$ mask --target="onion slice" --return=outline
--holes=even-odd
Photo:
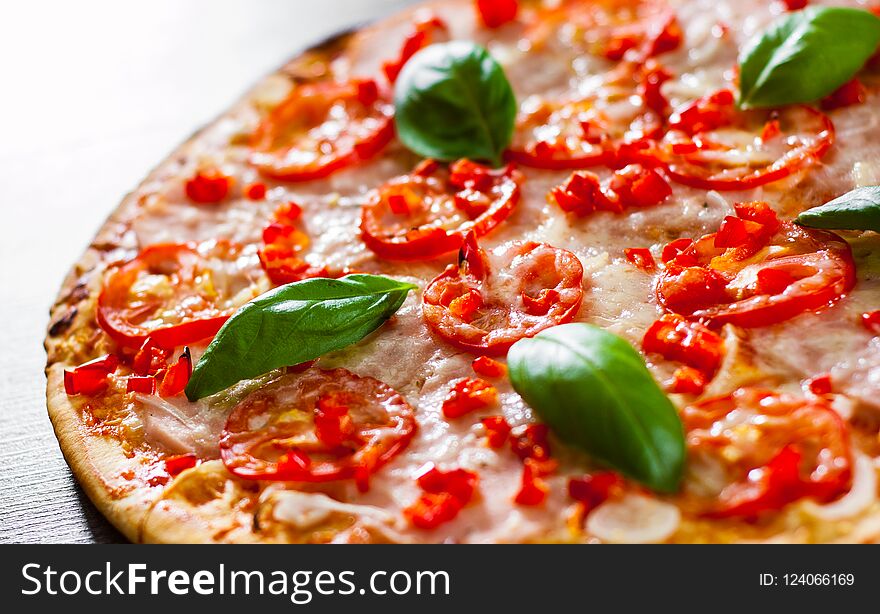
[[[586,527],[589,532],[603,541],[611,543],[658,543],[666,540],[673,535],[678,528],[681,518],[679,509],[674,505],[643,495],[629,494],[618,500],[605,501],[588,516]]]

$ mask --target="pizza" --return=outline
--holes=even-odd
[[[880,6],[873,0],[443,0],[426,4],[312,47],[257,84],[236,105],[177,149],[123,200],[73,267],[51,311],[47,338],[47,407],[66,459],[91,499],[123,534],[134,542],[455,543],[540,542],[870,542],[880,540],[880,217],[880,131]]]

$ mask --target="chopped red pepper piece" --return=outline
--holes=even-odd
[[[524,464],[520,489],[515,496],[514,500],[518,505],[534,506],[541,505],[546,499],[549,489],[546,484],[539,476],[539,471],[535,465],[535,460],[527,459]]]
[[[108,380],[107,376],[115,371],[119,363],[118,358],[114,355],[108,354],[71,369],[64,369],[64,382],[65,392],[69,395],[81,395],[92,396],[102,392],[108,387]]]
[[[529,424],[517,427],[512,431],[510,441],[513,452],[522,460],[531,459],[538,461],[550,461],[551,450],[548,438],[549,430],[546,424]]]
[[[638,268],[646,272],[650,272],[656,270],[656,263],[649,249],[645,248],[625,248],[624,252],[626,259],[632,264]]]
[[[830,374],[822,374],[824,375],[819,375],[812,378],[807,382],[807,386],[810,392],[820,396],[830,394],[833,392],[832,380]]]
[[[155,343],[151,337],[147,337],[140,348],[134,356],[131,365],[133,371],[139,375],[154,375],[164,368],[168,359],[171,355],[172,351],[160,347]]]
[[[713,130],[731,124],[736,114],[736,110],[734,106],[735,99],[733,93],[725,89],[700,98],[676,110],[669,118],[670,127],[684,132],[690,135]]]
[[[661,253],[661,259],[664,264],[669,262],[674,259],[693,244],[693,240],[688,238],[679,238],[667,244],[663,249]]]
[[[486,431],[487,443],[490,448],[497,449],[502,447],[507,440],[512,428],[503,416],[491,416],[480,420]]]
[[[496,28],[515,19],[518,11],[518,0],[476,0],[477,9],[482,22],[487,28]]]
[[[602,471],[591,474],[587,474],[580,478],[571,478],[568,484],[568,490],[570,497],[583,504],[588,512],[619,492],[622,488],[624,483],[622,479],[617,473],[609,471]]]
[[[201,204],[212,204],[219,203],[227,197],[233,180],[216,169],[211,169],[198,172],[194,177],[186,181],[185,188],[186,195],[191,201]]]
[[[705,373],[692,367],[686,366],[682,366],[674,371],[671,382],[667,382],[667,391],[675,393],[697,395],[702,393],[707,383],[707,377]]]
[[[435,42],[439,42],[439,34],[448,32],[448,27],[444,21],[435,15],[429,13],[422,16],[413,24],[413,28],[405,38],[397,60],[383,62],[382,69],[390,83],[394,83],[406,62],[421,49]]]
[[[596,211],[607,211],[620,212],[622,208],[617,195],[604,190],[597,175],[588,171],[575,171],[569,177],[565,183],[552,189],[550,194],[560,208],[564,211],[582,217]]]
[[[487,356],[479,356],[472,361],[472,369],[478,374],[487,377],[495,378],[504,376],[507,372],[507,368],[506,365]]]
[[[645,353],[656,353],[669,360],[677,361],[706,373],[711,377],[720,365],[723,349],[723,340],[718,334],[698,323],[688,321],[676,314],[665,314],[650,326],[643,337],[642,346]]]
[[[430,463],[417,479],[417,483],[425,493],[412,505],[403,510],[404,516],[416,527],[429,530],[454,519],[462,509],[470,502],[477,488],[478,478],[476,473],[461,468],[443,472]]]
[[[788,11],[796,11],[805,8],[808,4],[808,0],[782,0],[783,3]]]
[[[319,397],[316,406],[314,419],[317,439],[330,447],[338,447],[349,441],[355,432],[354,424],[349,413],[349,402],[348,395],[344,392],[329,392]]]
[[[196,466],[199,462],[198,457],[193,452],[174,456],[165,459],[164,462],[165,469],[170,476],[174,477],[185,470]]]
[[[880,310],[875,310],[875,311],[863,313],[861,317],[861,321],[864,327],[870,332],[875,335],[880,335]]]
[[[190,351],[187,345],[183,352],[175,363],[169,366],[164,375],[158,389],[160,396],[165,397],[175,396],[183,392],[189,380],[192,370],[192,360]]]
[[[826,97],[822,99],[820,104],[823,109],[830,110],[854,105],[864,103],[867,97],[867,92],[864,86],[857,78],[853,78]]]
[[[726,216],[722,222],[714,240],[714,247],[721,248],[740,247],[758,242],[764,235],[764,226],[758,223],[731,216]]]
[[[266,195],[266,188],[265,184],[261,183],[253,183],[246,186],[244,190],[244,194],[248,199],[253,200],[263,200]]]
[[[494,386],[482,379],[465,377],[454,381],[450,391],[444,400],[442,406],[443,413],[446,418],[457,418],[477,409],[487,407],[497,403],[497,391]]]
[[[672,189],[666,180],[654,169],[646,167],[640,164],[630,164],[619,170],[615,171],[609,184],[609,190],[617,194],[624,206],[646,207],[653,206],[661,203],[672,194]]]
[[[127,379],[126,391],[150,395],[155,393],[156,389],[156,379],[152,376],[132,376]]]

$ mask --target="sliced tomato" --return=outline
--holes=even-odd
[[[754,221],[772,211],[763,203],[751,203],[749,207],[740,206],[739,219],[753,216],[743,235],[740,227],[724,236],[720,231],[700,238],[668,261],[656,284],[656,295],[659,303],[670,311],[718,325],[729,323],[746,327],[763,326],[786,320],[804,312],[821,309],[840,299],[855,284],[855,268],[849,245],[837,235],[828,231],[804,228],[794,224],[768,221],[765,225]],[[720,245],[743,242],[726,247]]]
[[[356,478],[360,487],[365,487],[368,477],[406,448],[416,431],[413,408],[393,389],[376,379],[358,376],[344,369],[322,370],[312,367],[301,373],[289,373],[246,397],[230,413],[220,440],[220,455],[227,469],[243,479],[318,482]]]
[[[576,101],[560,102],[542,101],[531,105],[526,112],[520,114],[511,146],[504,154],[507,160],[530,167],[548,169],[577,169],[606,164],[612,159],[609,139],[604,126],[593,111],[594,103],[588,99]]]
[[[822,397],[803,398],[759,389],[744,388],[728,395],[702,401],[685,409],[682,416],[687,434],[686,439],[692,466],[713,466],[721,468],[728,482],[713,498],[699,501],[703,511],[711,516],[752,518],[764,513],[778,510],[797,499],[810,498],[825,502],[843,494],[849,488],[852,472],[852,458],[847,427],[841,418]]]
[[[238,248],[227,243],[209,242],[201,245],[168,243],[149,245],[135,258],[107,275],[97,301],[97,319],[100,326],[118,343],[126,347],[140,348],[149,336],[153,345],[168,349],[198,341],[213,336],[238,306],[231,303],[234,296],[251,282],[247,272],[240,269],[245,259],[238,259]],[[217,279],[220,272],[224,274],[224,280]],[[236,268],[228,275],[229,267]]]
[[[374,156],[391,140],[394,134],[392,104],[381,98],[375,80],[353,80],[345,83],[329,82],[310,83],[296,86],[288,98],[271,111],[262,121],[253,136],[251,162],[266,176],[285,181],[307,181],[325,177],[338,170]]]
[[[510,166],[496,171],[464,159],[451,164],[445,178],[437,175],[442,172],[438,164],[432,161],[420,164],[413,173],[393,179],[371,194],[368,203],[362,208],[361,229],[363,242],[381,258],[392,260],[428,260],[459,249],[466,234],[472,231],[479,237],[487,234],[510,215],[520,198],[520,175]]]
[[[709,190],[747,190],[782,179],[820,160],[833,144],[835,136],[833,123],[826,115],[808,106],[794,105],[771,111],[741,111],[736,109],[733,92],[722,90],[676,109],[669,119],[670,129],[660,146],[661,152],[655,154],[664,164],[671,179],[684,185]],[[768,121],[773,128],[767,131]]]
[[[583,268],[577,257],[571,252],[542,243],[513,241],[487,253],[477,247],[471,234],[460,252],[460,265],[451,265],[428,285],[423,294],[423,316],[433,331],[449,342],[468,351],[480,354],[502,354],[516,341],[524,337],[530,337],[549,327],[571,321],[579,309],[583,294],[582,284]]]
[[[564,26],[564,37],[573,44],[583,47],[589,52],[613,61],[626,60],[642,62],[649,58],[678,48],[682,43],[683,33],[673,10],[662,0],[596,0],[588,3],[577,0],[565,0],[552,8],[533,11],[533,22],[529,29],[529,38],[534,42],[541,42],[551,32]]]

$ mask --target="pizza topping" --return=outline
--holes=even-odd
[[[587,518],[586,529],[591,535],[608,543],[662,543],[674,535],[681,523],[681,512],[675,505],[640,493],[627,493],[619,498],[613,498],[598,506]]]
[[[818,161],[830,148],[835,139],[834,125],[828,117],[813,108],[800,105],[788,107],[770,112],[736,110],[733,92],[722,90],[677,109],[670,117],[670,131],[658,145],[647,144],[652,156],[663,165],[672,180],[693,187],[709,190],[746,190],[782,179]],[[768,122],[772,122],[772,129],[768,129]]]
[[[568,483],[568,493],[571,498],[581,503],[587,512],[597,507],[610,498],[617,497],[622,494],[624,483],[623,479],[616,473],[611,471],[600,471],[577,478],[571,478]]]
[[[625,248],[624,254],[628,262],[629,262],[641,270],[647,272],[653,272],[656,268],[656,263],[649,249],[645,248]]]
[[[353,80],[344,83],[328,82],[308,83],[295,86],[291,94],[265,117],[253,137],[251,162],[266,176],[287,181],[307,181],[325,177],[340,169],[375,156],[392,138],[394,133],[392,105],[381,98],[374,80]]]
[[[479,356],[472,361],[472,368],[476,373],[485,377],[495,378],[502,377],[507,373],[506,366],[502,363],[487,356]]]
[[[169,349],[211,337],[233,313],[238,293],[250,287],[252,281],[244,274],[247,258],[236,258],[240,249],[229,244],[209,242],[201,245],[165,243],[148,246],[135,258],[112,271],[105,277],[97,303],[97,320],[102,329],[119,344],[132,348],[140,348],[149,337],[152,346]],[[231,267],[238,277],[221,285],[215,285],[216,273]],[[224,270],[224,279],[229,279]]]
[[[520,489],[516,494],[514,498],[516,504],[530,506],[537,506],[542,504],[546,499],[549,489],[545,482],[540,477],[540,471],[536,466],[535,462],[527,458],[524,462]]]
[[[630,207],[647,207],[660,204],[672,194],[671,188],[664,178],[654,169],[637,164],[631,164],[615,171],[608,181],[602,184],[597,175],[587,171],[575,171],[563,185],[553,188],[547,198],[553,199],[562,210],[581,217],[599,211],[608,211],[618,213]]]
[[[804,399],[763,390],[745,388],[728,395],[702,401],[685,409],[682,415],[686,430],[689,455],[704,462],[721,464],[728,476],[729,483],[701,505],[709,516],[752,518],[767,512],[779,510],[787,504],[802,498],[828,501],[844,493],[850,484],[852,460],[846,424],[821,396]]]
[[[805,226],[828,229],[869,230],[880,232],[880,185],[858,187],[826,203],[803,212],[796,218],[796,223]]]
[[[504,154],[508,160],[530,167],[550,169],[567,169],[584,168],[608,163],[612,159],[608,135],[596,124],[592,101],[584,100],[559,103],[546,101],[531,105],[530,109],[519,116],[511,147]]]
[[[223,390],[241,380],[253,378],[278,368],[301,364],[315,359],[330,351],[341,349],[359,341],[380,326],[400,308],[407,296],[416,286],[380,276],[366,275],[349,275],[340,279],[316,278],[285,285],[270,291],[251,301],[237,311],[210,344],[196,366],[186,388],[187,397],[193,401]]]
[[[181,394],[185,389],[193,370],[191,353],[189,347],[185,347],[183,352],[175,363],[169,366],[165,371],[161,381],[158,386],[159,395],[163,397],[171,397]]]
[[[496,171],[464,159],[451,164],[445,178],[438,177],[439,165],[421,165],[410,174],[393,179],[371,194],[362,211],[361,224],[362,238],[366,245],[381,258],[392,260],[423,260],[432,259],[460,248],[466,234],[472,231],[477,237],[485,235],[510,215],[520,198],[519,175],[511,166]]]
[[[358,376],[344,369],[326,371],[312,368],[302,373],[285,375],[253,393],[240,402],[230,414],[220,440],[221,459],[231,473],[243,479],[319,482],[356,478],[363,489],[369,476],[406,448],[415,432],[416,424],[412,408],[397,392],[378,380]]]
[[[651,325],[643,337],[642,346],[645,353],[657,353],[665,359],[683,363],[687,366],[699,372],[699,375],[686,371],[676,372],[673,388],[678,392],[695,390],[701,393],[703,384],[714,376],[721,362],[723,350],[723,341],[719,335],[696,322],[689,322],[680,316],[673,314],[666,314]]]
[[[279,207],[274,214],[272,222],[264,228],[262,235],[264,245],[258,252],[261,265],[273,284],[280,285],[315,277],[334,277],[327,268],[312,265],[299,256],[305,251],[309,244],[309,237],[298,228],[298,222],[301,217],[301,209],[295,202],[287,202]]]
[[[153,395],[156,391],[156,378],[152,376],[129,376],[126,381],[126,392],[134,392],[147,395]]]
[[[256,201],[265,199],[266,193],[266,185],[258,182],[245,186],[244,190],[244,194],[247,199]]]
[[[514,388],[560,439],[589,454],[602,463],[658,491],[673,492],[678,489],[684,465],[684,444],[681,423],[675,408],[653,379],[640,355],[623,339],[598,327],[582,323],[573,323],[550,328],[529,339],[520,340],[511,349],[508,356],[509,376]]]
[[[510,142],[517,106],[513,91],[502,68],[483,47],[468,41],[458,40],[434,44],[417,53],[405,65],[395,85],[395,123],[399,139],[409,149],[423,157],[447,161],[463,158],[488,161],[500,167],[501,154]]]
[[[819,396],[829,395],[834,391],[830,374],[825,374],[819,375],[812,378],[807,382],[807,389],[813,394]]]
[[[867,96],[867,92],[864,86],[856,77],[841,86],[829,95],[821,100],[821,107],[826,110],[831,110],[864,103]]]
[[[394,83],[406,62],[417,52],[428,45],[448,39],[448,26],[443,20],[429,12],[419,15],[403,42],[398,58],[393,61],[383,62],[382,69],[389,83]]]
[[[490,448],[497,449],[501,448],[508,441],[508,437],[511,431],[511,427],[504,417],[500,416],[492,416],[482,419],[481,422],[486,431],[487,444]]]
[[[194,452],[169,457],[164,460],[164,467],[169,476],[175,477],[183,471],[194,467],[199,464],[200,461]]]
[[[477,489],[478,477],[476,473],[463,469],[444,471],[429,463],[422,470],[416,482],[425,493],[415,503],[404,510],[404,515],[414,527],[431,530],[454,519],[458,514],[472,499]]]
[[[477,247],[471,234],[460,252],[461,265],[451,265],[428,285],[423,294],[423,316],[432,330],[449,342],[468,351],[479,353],[502,354],[518,339],[531,336],[544,329],[573,319],[580,306],[583,293],[582,284],[583,266],[573,253],[544,244],[529,242],[513,242],[505,244],[488,253]]]
[[[787,223],[779,223],[766,203],[742,203],[737,206],[737,219],[748,224],[730,223],[725,231],[704,236],[667,261],[665,270],[660,274],[656,286],[657,301],[670,311],[717,325],[730,323],[745,327],[762,326],[782,321],[804,312],[820,309],[840,299],[855,283],[854,265],[848,243],[830,232],[806,229]]]
[[[880,41],[880,19],[865,10],[841,7],[808,7],[804,10],[787,13],[779,17],[765,30],[756,34],[742,49],[739,59],[739,103],[743,108],[776,107],[789,104],[813,102],[825,97],[852,78],[875,52]],[[825,60],[829,57],[839,58],[831,64]]]
[[[864,327],[873,335],[880,335],[880,310],[877,310],[869,312],[863,313],[861,317],[861,321]]]
[[[442,410],[445,417],[452,419],[460,417],[475,410],[491,406],[497,403],[498,397],[496,388],[483,379],[465,377],[453,381],[450,391],[442,403]]]
[[[497,28],[515,19],[518,11],[518,0],[475,0],[479,16],[483,24],[489,28]]]
[[[65,391],[70,396],[77,395],[94,396],[105,391],[108,386],[108,375],[114,372],[119,364],[119,360],[115,355],[107,354],[71,369],[65,369],[63,378]]]
[[[224,200],[227,196],[230,190],[232,183],[232,179],[216,169],[208,169],[199,172],[193,177],[187,180],[185,184],[185,192],[188,198],[193,202],[199,204],[215,204]]]

